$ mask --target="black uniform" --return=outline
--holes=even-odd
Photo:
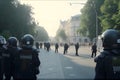
[[[75,44],[76,56],[80,56],[78,54],[79,44],[80,43],[77,43]]]
[[[19,50],[19,54],[17,55],[15,59],[16,59],[15,62],[15,69],[16,67],[15,71],[16,71],[15,79],[20,80],[36,80],[37,78],[37,76],[35,75],[39,74],[39,70],[40,62],[38,55],[38,51],[37,50],[33,48],[34,41],[34,37],[30,34],[27,34],[23,36],[21,40],[21,45],[22,43],[21,48],[21,50]]]
[[[97,47],[96,43],[95,42],[92,46],[92,50],[91,48],[92,52],[91,57],[96,57]]]
[[[55,53],[58,53],[58,50],[59,46],[57,42],[55,45]]]
[[[48,43],[50,42],[46,43],[46,46],[48,53],[50,49],[50,43]]]
[[[120,64],[120,53],[119,55],[120,51],[116,50],[105,50],[102,52],[101,53],[98,57],[95,58],[96,66],[95,70],[96,74],[95,76],[95,80],[102,79],[106,79],[104,80],[109,79],[120,79],[120,68],[119,70]],[[117,61],[114,60],[115,58],[116,60]]]
[[[15,68],[14,59],[16,54],[18,54],[18,50],[19,52],[17,45],[18,40],[17,39],[16,37],[9,37],[9,39],[7,41],[7,47],[3,54],[3,59],[4,65],[3,63],[4,68],[4,72],[5,80],[11,80],[11,78],[12,76],[14,80],[14,76],[12,75],[16,74],[14,72]]]
[[[44,47],[45,51],[47,48],[47,44],[48,43],[44,42]]]
[[[120,79],[120,50],[119,46],[120,42],[120,38],[119,34],[120,35],[116,30],[112,29],[109,29],[107,30],[103,33],[101,37],[102,37],[103,46],[103,50],[100,55],[99,55],[93,60],[96,62],[95,73],[95,79],[94,77],[95,80],[102,79],[106,79],[104,80],[108,79],[107,80],[111,79],[115,80],[116,79]]]
[[[38,51],[32,48],[27,49],[23,48],[25,49],[22,48],[19,52],[19,55],[17,57],[16,62],[17,60],[16,65],[16,79],[24,80],[28,79],[29,80],[36,80],[37,79],[36,75],[39,74],[39,69],[40,61],[38,57]]]
[[[41,49],[43,44],[41,43],[40,43],[40,47]]]
[[[2,54],[3,54],[5,50],[1,44],[0,46],[0,80],[3,80],[3,58]]]
[[[12,47],[8,46],[7,50],[3,53],[4,66],[4,70],[5,80],[10,80],[12,76],[14,79],[14,74],[16,74],[14,69],[15,69],[14,59],[16,54],[18,54],[18,50],[19,51],[17,47]]]
[[[62,54],[66,54],[69,47],[67,43],[65,43],[64,46],[64,53]]]
[[[6,39],[2,36],[0,36],[0,80],[3,80],[3,74],[4,70],[3,59],[3,53],[4,53],[6,49],[6,44],[5,46],[6,42]]]

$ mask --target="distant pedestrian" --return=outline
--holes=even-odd
[[[74,55],[79,56],[78,54],[79,44],[80,43],[76,43],[75,46],[76,54]]]
[[[47,47],[46,49],[47,42],[44,42],[44,48],[46,51]]]
[[[47,42],[46,45],[47,50],[49,53],[50,47],[51,46],[49,42]]]
[[[43,45],[41,41],[40,46],[40,48],[42,48],[42,44]]]
[[[57,42],[55,45],[55,53],[58,53],[58,50],[59,46]]]
[[[64,45],[64,53],[62,54],[66,54],[68,50],[69,46],[66,42]]]
[[[94,43],[91,48],[92,52],[91,57],[93,57],[91,58],[96,57],[97,47],[96,43]]]

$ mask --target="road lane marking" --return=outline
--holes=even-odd
[[[73,67],[69,66],[67,67],[63,67],[66,69],[73,69]]]

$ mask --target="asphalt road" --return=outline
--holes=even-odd
[[[89,47],[80,47],[78,53],[79,51],[79,56],[75,56],[75,51],[74,46],[69,47],[68,52],[66,55],[63,55],[63,47],[60,47],[59,49],[59,53],[55,53],[54,50],[54,45],[48,53],[46,50],[42,49],[40,49],[39,57],[41,61],[41,66],[39,67],[40,69],[40,74],[37,75],[39,80],[44,79],[44,80],[51,79],[73,79],[71,80],[78,79],[94,79],[95,71],[94,72],[95,66],[94,58],[89,57],[91,56],[91,48]]]

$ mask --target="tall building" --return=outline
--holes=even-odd
[[[70,42],[75,43],[80,41],[80,36],[77,30],[80,28],[80,14],[74,16],[72,16],[70,20]]]
[[[78,15],[71,16],[71,18],[69,20],[61,21],[60,22],[59,30],[62,29],[64,30],[67,36],[67,42],[71,43],[75,43],[78,42],[82,44],[83,44],[90,41],[91,40],[87,37],[81,37],[78,31],[78,30],[80,27],[80,14],[76,14]]]

